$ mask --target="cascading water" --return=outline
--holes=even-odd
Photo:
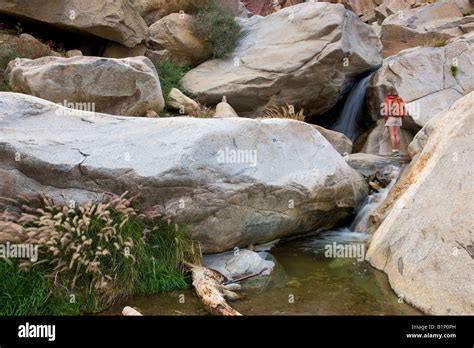
[[[350,227],[350,231],[364,232],[367,230],[370,214],[384,202],[388,195],[388,194],[395,184],[400,175],[401,171],[401,167],[397,165],[391,164],[391,173],[392,179],[388,185],[379,192],[370,194],[367,199],[366,204],[359,210]]]
[[[368,236],[366,232],[367,231],[368,223],[371,213],[382,204],[397,181],[403,168],[392,163],[391,168],[391,180],[389,184],[378,192],[374,192],[369,195],[350,225],[334,230],[321,233],[306,242],[301,248],[305,250],[310,250],[318,245],[325,245],[326,243],[335,241],[341,243],[359,243],[365,241]]]
[[[233,308],[244,314],[256,315],[382,315],[415,315],[420,313],[405,303],[400,303],[399,299],[391,289],[387,278],[364,261],[364,242],[367,238],[365,227],[371,212],[381,204],[395,183],[400,172],[400,168],[393,168],[390,184],[379,192],[371,194],[351,225],[344,228],[280,243],[274,243],[259,246],[256,250],[270,250],[271,260],[275,261],[275,269],[270,277],[261,282],[258,288],[245,288],[245,297],[232,303]],[[151,296],[137,296],[132,299],[127,299],[126,305],[139,308],[145,315],[187,315],[206,314],[200,302],[195,299],[191,289],[179,290],[188,300],[182,303],[176,300],[176,292],[164,293]],[[327,247],[335,244],[339,248],[343,245],[362,252],[353,256],[326,256]],[[106,314],[120,315],[125,303],[120,303]],[[293,302],[288,301],[289,291],[297,300]]]
[[[344,134],[353,142],[356,140],[359,134],[358,125],[358,120],[363,108],[366,93],[366,89],[372,73],[357,82],[351,90],[342,110],[341,114],[336,123],[331,129]]]

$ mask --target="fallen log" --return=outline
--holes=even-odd
[[[203,304],[207,311],[214,315],[231,316],[241,316],[242,314],[235,310],[226,302],[226,298],[230,300],[234,300],[240,298],[238,294],[228,289],[222,284],[226,279],[222,274],[214,270],[204,267],[186,263],[185,265],[188,267],[192,274],[193,284],[196,294]]]

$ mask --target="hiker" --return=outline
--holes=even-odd
[[[400,150],[399,152],[400,142],[400,129],[402,125],[402,119],[406,114],[406,110],[405,103],[395,90],[389,95],[387,95],[385,100],[384,111],[385,127],[388,127],[388,132],[389,130],[392,151],[392,155],[396,157],[400,156]]]

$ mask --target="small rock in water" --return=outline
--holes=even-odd
[[[371,181],[369,183],[370,188],[375,191],[378,192],[382,189],[380,185],[375,182]]]
[[[231,284],[224,285],[224,287],[226,290],[233,291],[240,291],[242,287],[240,284],[236,283],[229,283]]]
[[[215,270],[219,272],[229,279],[237,279],[244,276],[255,275],[265,276],[271,274],[274,268],[275,264],[273,261],[267,260],[263,256],[267,253],[261,252],[257,253],[249,250],[243,249],[237,255],[232,251],[219,254],[205,255],[202,260],[203,266]]]
[[[295,279],[294,280],[288,281],[286,284],[287,287],[292,288],[298,288],[302,287],[303,284],[299,281]]]

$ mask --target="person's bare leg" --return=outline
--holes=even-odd
[[[391,147],[392,151],[396,149],[396,140],[395,127],[393,126],[389,126],[388,129],[390,135]]]
[[[398,150],[399,150],[400,146],[400,126],[396,126],[394,127],[395,131],[395,149]]]

